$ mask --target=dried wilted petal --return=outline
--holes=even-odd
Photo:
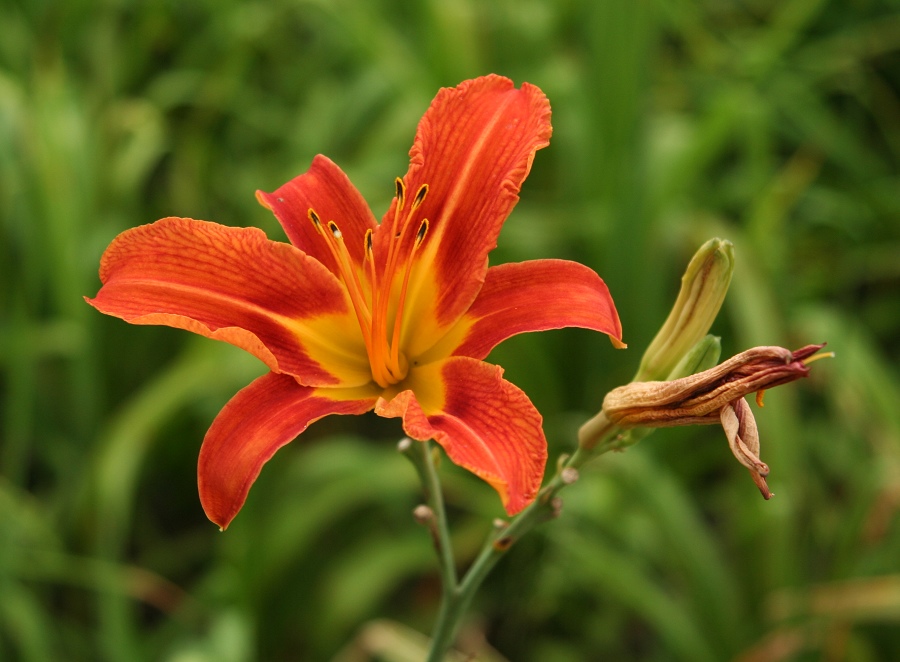
[[[758,430],[752,411],[744,398],[740,398],[724,406],[720,412],[720,418],[731,450],[737,460],[748,469],[755,483],[766,500],[770,499],[772,495],[765,480],[769,473],[769,467],[759,459],[760,445]]]
[[[607,393],[600,413],[584,425],[578,433],[582,449],[592,450],[613,428],[649,428],[690,425],[722,424],[733,454],[748,470],[765,499],[772,497],[765,479],[769,472],[768,466],[759,459],[760,443],[758,429],[751,410],[744,397],[755,392],[760,396],[764,390],[808,376],[810,362],[824,355],[814,356],[824,344],[806,346],[793,352],[780,347],[756,347],[741,353],[708,370],[686,377],[664,382],[633,382]],[[607,443],[600,452],[624,446]]]
[[[719,423],[720,412],[726,405],[751,393],[758,392],[808,376],[809,368],[805,361],[825,345],[808,345],[793,352],[784,348],[773,346],[756,347],[741,353],[708,370],[684,378],[663,382],[634,382],[612,390],[604,399],[603,412],[608,420],[619,427],[661,427]]]

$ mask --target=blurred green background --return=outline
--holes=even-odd
[[[900,10],[895,2],[871,0],[424,0],[256,1],[1,0],[0,22],[0,660],[151,661],[400,660],[404,634],[378,617],[430,632],[440,584],[428,536],[409,516],[421,496],[412,467],[394,450],[400,424],[371,416],[324,419],[267,465],[240,515],[225,534],[205,519],[196,494],[195,461],[204,432],[222,405],[263,368],[239,350],[169,329],[131,326],[95,312],[81,298],[98,290],[98,257],[117,232],[170,214],[261,227],[274,239],[285,238],[274,219],[253,197],[304,171],[319,151],[341,164],[380,217],[405,167],[416,124],[438,88],[492,71],[539,85],[554,105],[554,138],[538,157],[492,263],[543,257],[577,258],[604,276],[618,304],[630,349],[616,353],[600,335],[572,329],[513,338],[491,355],[542,410],[554,462],[610,388],[629,380],[676,292],[682,268],[701,241],[717,235],[734,241],[738,264],[732,289],[713,331],[723,336],[725,356],[757,344],[801,345],[827,340],[838,358],[817,364],[811,379],[771,392],[757,418],[775,499],[764,503],[717,428],[662,430],[626,452],[601,459],[566,493],[563,515],[511,550],[479,594],[462,636],[472,649],[485,638],[499,653],[482,659],[563,662],[603,660],[875,661],[900,659],[900,177]],[[491,488],[446,462],[442,467],[460,562],[470,560],[501,508]]]

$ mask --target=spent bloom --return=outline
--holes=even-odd
[[[755,392],[761,405],[764,390],[808,376],[810,362],[828,354],[816,354],[824,345],[807,345],[795,351],[775,346],[755,347],[736,355],[714,367],[692,375],[668,381],[633,382],[610,391],[604,399],[601,415],[609,423],[620,428],[650,428],[705,424],[722,424],[733,455],[747,468],[765,498],[771,497],[765,479],[770,469],[759,459],[759,436],[754,417],[744,397]],[[582,429],[582,445],[590,448],[592,440],[587,435],[599,425],[595,422]]]
[[[384,417],[400,417],[406,434],[417,440],[435,439],[454,462],[478,475],[496,489],[508,513],[515,514],[535,498],[548,454],[540,416],[526,395],[502,376],[502,369],[483,361],[496,344],[518,333],[573,326],[601,331],[620,346],[621,327],[613,301],[600,277],[582,264],[559,260],[539,260],[488,267],[488,256],[528,174],[536,151],[548,144],[551,133],[549,102],[539,88],[491,75],[440,91],[419,124],[406,177],[395,180],[393,201],[380,223],[341,169],[324,156],[316,156],[309,170],[271,193],[257,192],[258,200],[275,214],[291,243],[271,241],[259,229],[230,227],[186,218],[168,218],[123,232],[107,248],[100,265],[101,290],[89,303],[102,312],[135,324],[164,324],[236,345],[261,359],[271,370],[235,395],[214,420],[202,444],[198,468],[200,499],[209,518],[223,528],[235,517],[265,462],[315,420],[331,414],[361,414],[372,410]]]

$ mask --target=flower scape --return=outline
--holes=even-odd
[[[175,217],[127,230],[113,240],[100,261],[101,290],[87,302],[100,311],[134,324],[173,326],[240,347],[263,361],[270,371],[237,393],[215,418],[202,444],[197,468],[200,499],[207,516],[223,530],[237,514],[266,461],[314,422],[326,415],[375,413],[384,417],[400,417],[406,435],[420,441],[435,439],[452,461],[482,478],[497,491],[509,516],[519,512],[533,500],[542,482],[548,451],[540,414],[522,391],[502,377],[502,368],[483,361],[498,343],[518,333],[568,327],[589,328],[606,334],[621,347],[621,323],[606,285],[594,271],[576,262],[550,259],[488,266],[488,256],[529,172],[536,151],[548,145],[551,131],[549,102],[539,88],[491,75],[440,90],[418,126],[407,175],[396,180],[393,201],[380,223],[343,171],[325,156],[316,156],[308,170],[271,193],[257,192],[258,201],[274,213],[291,243],[272,241],[260,230]]]

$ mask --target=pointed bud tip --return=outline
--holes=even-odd
[[[730,284],[734,267],[734,250],[730,241],[715,238],[707,241],[700,247],[691,259],[682,275],[680,291],[667,318],[644,353],[634,381],[655,381],[664,380],[691,348],[707,334],[720,309]]]

